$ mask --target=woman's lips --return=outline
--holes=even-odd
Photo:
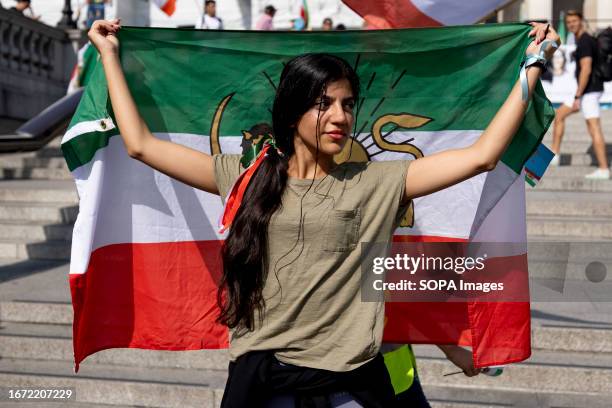
[[[334,131],[330,132],[325,132],[334,140],[339,141],[346,137],[346,133],[345,133],[341,131]]]

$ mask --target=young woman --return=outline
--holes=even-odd
[[[442,189],[494,168],[522,121],[528,102],[519,81],[482,135],[471,147],[438,153],[417,160],[336,164],[333,158],[349,140],[355,119],[354,108],[359,96],[359,80],[349,63],[327,53],[297,56],[285,65],[277,90],[272,113],[274,142],[267,145],[249,182],[238,181],[246,190],[234,217],[225,221],[230,230],[223,247],[223,271],[220,321],[232,329],[229,376],[222,407],[295,406],[341,406],[394,407],[393,389],[379,350],[384,323],[384,302],[362,302],[360,296],[360,242],[389,242],[410,200]],[[129,90],[118,57],[118,21],[96,21],[88,35],[100,53],[117,122],[129,156],[191,186],[225,198],[241,173],[240,155],[210,155],[154,137],[139,114]],[[546,25],[534,24],[530,36],[535,37],[526,54],[538,54],[544,38],[558,42],[558,35]],[[542,63],[528,67],[525,85],[530,96],[541,73]],[[549,59],[555,49],[545,42],[544,56]]]

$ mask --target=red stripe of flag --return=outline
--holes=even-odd
[[[217,301],[217,284],[222,270],[220,252],[222,240],[183,242],[114,244],[99,248],[92,253],[86,274],[69,274],[74,314],[73,333],[75,372],[79,370],[79,363],[89,355],[101,350],[112,348],[135,348],[161,350],[193,350],[227,348],[229,344],[228,328],[216,322],[219,312]]]

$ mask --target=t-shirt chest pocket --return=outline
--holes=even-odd
[[[336,209],[330,211],[324,235],[323,249],[326,251],[340,252],[353,250],[357,246],[359,239],[359,234],[361,219],[361,213],[360,208],[350,210]]]

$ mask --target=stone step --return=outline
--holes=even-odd
[[[27,180],[31,179],[40,180],[73,180],[73,175],[69,172],[67,168],[51,168],[37,167],[31,168],[4,168],[0,169],[0,179],[5,180]]]
[[[43,356],[45,360],[65,361],[71,363],[73,360],[72,325],[41,324],[17,323],[3,321],[0,325],[0,358],[29,359],[37,359]],[[119,348],[100,351],[90,356],[83,362],[83,366],[96,364],[115,365],[128,365],[132,367],[150,367],[218,370],[226,370],[229,359],[227,350],[163,351]]]
[[[563,141],[561,145],[561,154],[585,153],[594,154],[592,146],[592,142],[589,137],[589,140],[573,140]],[[606,150],[608,154],[612,154],[612,144],[606,144]]]
[[[526,202],[528,217],[536,215],[551,215],[575,217],[577,216],[586,217],[612,217],[612,195],[608,193],[575,192],[555,191],[542,191],[537,187],[532,190],[528,190]]]
[[[49,360],[61,360],[72,361],[72,324],[55,324],[47,322],[29,323],[11,321],[3,319],[0,323],[0,358],[9,358],[37,359],[41,356]],[[224,370],[227,366],[228,357],[225,350],[203,350],[178,352],[131,349],[110,349],[98,352],[87,358],[85,364],[102,364],[159,367],[174,367]],[[532,329],[532,346],[534,350],[582,353],[583,357],[607,355],[612,358],[612,329],[589,327],[553,326],[534,325]],[[47,321],[72,320],[72,312],[67,316],[50,308],[48,310],[57,312]],[[7,303],[16,303],[11,307],[16,308],[21,302],[3,302],[2,307]],[[17,318],[24,318],[22,312],[17,312]],[[42,320],[39,314],[31,320]],[[11,311],[3,311],[2,316],[7,315]],[[41,306],[38,310],[45,310]]]
[[[610,408],[607,398],[595,394],[555,392],[549,393],[538,389],[522,390],[509,390],[502,386],[495,385],[487,387],[446,385],[438,382],[429,382],[421,385],[432,407],[440,400],[443,405],[445,401],[468,401],[475,406],[480,407],[484,406],[496,408],[507,408],[511,407],[522,408],[575,408],[579,407],[600,408]],[[503,382],[502,377],[498,381]]]
[[[31,158],[36,157],[36,152],[26,152],[24,153],[20,153],[0,154],[0,168],[19,168],[24,167],[24,160],[27,158]]]
[[[25,202],[0,202],[0,222],[7,220],[42,221],[49,223],[54,223],[69,224],[75,221],[78,214],[78,207],[72,203],[47,203]]]
[[[13,387],[42,387],[46,388],[75,387],[76,402],[85,403],[102,403],[112,405],[126,405],[152,407],[188,407],[211,408],[219,406],[226,377],[226,371],[194,370],[169,368],[133,367],[127,366],[83,365],[78,374],[74,374],[70,363],[62,361],[54,361],[11,359],[1,359],[0,364],[0,384],[9,384]]]
[[[83,366],[78,374],[73,375],[63,363],[29,360],[5,360],[0,375],[0,381],[19,387],[74,387],[76,404],[96,404],[145,406],[150,407],[218,407],[221,401],[226,372],[182,369],[147,369],[127,367]],[[512,389],[498,384],[512,374],[508,374],[514,367],[509,368],[501,377],[492,378],[480,376],[469,379],[450,379],[455,376],[437,378],[426,374],[430,367],[439,368],[453,368],[443,363],[423,359],[419,361],[421,379],[432,406],[436,408],[531,407],[568,407],[587,406],[595,408],[605,407],[610,394],[599,393],[570,392],[563,390],[550,392],[532,387],[525,389]],[[463,382],[458,385],[450,383]]]
[[[72,225],[60,224],[56,224],[52,225],[37,221],[27,221],[19,220],[13,221],[5,220],[0,222],[0,231],[2,231],[2,238],[6,240],[24,240],[30,242],[45,241],[49,240],[66,241],[70,242],[72,238]]]
[[[574,165],[583,166],[596,166],[597,164],[594,154],[590,153],[561,153],[560,157],[560,161],[561,165],[567,165],[576,166]],[[608,153],[607,156],[608,163],[612,163],[612,154]]]
[[[590,218],[563,216],[551,216],[539,215],[529,217],[527,223],[527,234],[530,236],[565,236],[568,240],[574,237],[590,238],[594,239],[603,238],[608,239],[612,238],[612,219],[603,217],[599,218],[592,217]]]
[[[591,137],[587,129],[586,124],[582,123],[583,124],[566,125],[564,134],[562,138],[562,147],[565,142],[573,141],[592,141]],[[552,124],[548,131],[545,135],[543,140],[547,146],[551,146],[553,139],[553,128]],[[612,129],[612,124],[610,128],[603,128],[604,134],[604,140],[610,141],[611,139],[607,135],[607,129]]]
[[[63,154],[59,146],[56,147],[47,145],[36,152],[38,157],[43,157],[48,158],[55,157],[59,157],[63,158]]]
[[[61,408],[134,408],[134,406],[122,405],[116,405],[102,404],[87,402],[67,402],[70,400],[61,401]],[[36,401],[36,404],[30,403],[24,406],[26,408],[59,408],[60,406],[57,401],[51,402]],[[16,408],[15,402],[0,402],[0,408]]]
[[[63,135],[61,135],[51,140],[46,146],[48,148],[54,148],[58,149],[60,148]]]
[[[573,131],[578,131],[587,132],[587,125],[585,119],[579,116],[582,114],[577,114],[573,115],[566,119],[565,124],[565,133]],[[610,115],[609,110],[603,110],[600,119],[601,125],[603,129],[612,128],[612,121],[610,117],[607,117]],[[553,128],[553,124],[551,122],[550,130],[551,132]]]
[[[587,237],[570,237],[569,240],[567,236],[561,236],[549,235],[545,236],[535,235],[528,235],[528,241],[543,242],[551,242],[562,243],[573,242],[584,243],[595,242],[608,243],[612,242],[612,239],[603,238],[599,237],[595,239]]]
[[[54,156],[48,157],[41,157],[37,156],[23,159],[23,167],[40,168],[58,168],[62,169],[67,167],[66,160],[62,157],[58,157]]]
[[[609,281],[604,281],[608,270],[612,270],[612,261],[608,259],[603,263],[605,270],[602,278],[601,268],[592,273],[593,264],[586,260],[582,262],[539,262],[529,259],[529,288],[530,300],[538,302],[612,302],[612,287]],[[509,296],[501,299],[509,301],[522,300]]]
[[[571,327],[564,325],[553,326],[549,324],[547,325],[535,326],[532,330],[532,345],[533,349],[548,351],[596,353],[607,353],[612,356],[612,327],[607,328],[587,327]]]
[[[585,144],[587,149],[592,145],[592,139],[587,135],[577,135],[579,134],[567,135],[567,133],[562,142],[561,147],[561,153],[580,152],[574,150],[579,146],[584,148]],[[552,141],[552,136],[548,137],[548,135],[541,141],[548,149],[552,151],[553,142]],[[570,146],[571,143],[572,147],[568,149],[567,146]],[[582,152],[586,152],[588,150],[583,150]],[[611,139],[605,142],[612,141]],[[573,145],[576,144],[576,146]]]
[[[461,375],[443,376],[445,374],[456,371],[456,367],[442,357],[441,353],[434,346],[415,346],[420,377],[424,385],[500,388],[512,391],[527,392],[535,390],[548,393],[585,393],[602,398],[611,398],[612,370],[612,357],[599,355],[585,356],[584,353],[534,351],[533,356],[526,362],[507,366],[500,377],[477,376],[471,379]],[[125,387],[137,382],[149,388],[149,392],[153,392],[153,386],[164,386],[165,392],[173,392],[171,387],[198,386],[220,393],[224,383],[226,374],[225,369],[200,369],[180,367],[177,368],[104,364],[85,360],[78,375],[70,375],[71,385],[77,387],[77,396],[84,381],[95,379],[98,386],[104,387],[106,381],[113,381]],[[49,361],[3,358],[0,373],[0,381],[21,386],[28,381],[33,387],[39,381],[50,380],[46,377],[53,373],[57,386],[67,385],[63,377],[70,373],[71,365],[69,361]],[[91,402],[106,403],[136,404],[135,400],[120,400],[119,396],[107,395],[107,399],[96,399]],[[143,404],[149,406],[166,406],[156,399]],[[132,393],[138,395],[138,391],[132,388]]]
[[[612,180],[590,180],[583,178],[556,178],[552,177],[550,178],[544,177],[534,189],[540,190],[555,191],[568,191],[591,192],[604,192],[608,193],[612,192]]]
[[[572,240],[566,240],[566,242],[548,242],[532,239],[528,241],[528,251],[529,261],[552,262],[561,262],[566,261],[575,262],[596,260],[600,260],[608,262],[612,260],[612,241],[602,242],[595,241],[589,242],[576,242]]]
[[[0,259],[5,259],[22,260],[26,259],[43,260],[70,260],[71,247],[70,242],[63,240],[59,240],[39,242],[33,242],[5,239],[0,237]]]
[[[474,402],[458,402],[450,397],[449,401],[437,400],[429,400],[430,408],[499,408],[499,404],[491,405],[487,403],[483,404]]]
[[[588,133],[585,126],[581,129],[576,128],[570,131],[566,131],[562,139],[562,150],[565,143],[572,142],[584,142],[591,143],[592,139]],[[553,143],[553,135],[551,129],[544,137],[542,142],[550,149]]]
[[[512,365],[497,381],[504,381],[503,386],[499,386],[499,382],[486,384],[487,389],[511,393],[502,400],[509,402],[525,394],[533,394],[536,389],[539,396],[550,402],[551,406],[562,407],[579,406],[567,394],[556,382],[558,376],[605,379],[609,377],[609,357],[612,351],[612,331],[593,328],[551,327],[534,326],[533,331],[534,356],[527,370],[516,372],[515,367],[523,365]],[[16,324],[8,322],[6,318],[70,322],[71,311],[69,304],[25,302],[2,302],[0,306],[0,316],[3,328],[0,332],[0,362],[17,361],[10,356],[42,355],[50,359],[59,358],[58,362],[70,367],[71,357],[71,326],[47,324]],[[98,375],[102,369],[120,374],[122,382],[130,382],[122,365],[129,365],[129,373],[138,372],[139,367],[150,372],[160,372],[156,367],[163,366],[193,371],[193,378],[202,378],[201,370],[217,370],[223,375],[227,362],[226,352],[217,350],[174,352],[128,349],[114,349],[98,352],[84,361],[77,379],[87,370]],[[453,367],[442,360],[438,361],[420,357],[419,362],[420,372],[430,399],[438,406],[488,406],[486,400],[475,401],[465,397],[469,391],[477,388],[478,384],[449,385],[448,379],[457,376],[430,379],[426,374],[435,369],[440,373],[440,364],[446,367],[444,372],[451,372]],[[601,407],[602,396],[592,390],[589,394],[573,392],[590,402],[589,406]],[[537,369],[542,380],[525,389],[519,388],[532,381],[520,381],[523,375]],[[553,350],[562,353],[543,355],[538,349]],[[23,374],[24,363],[30,360],[20,358],[19,373]],[[565,363],[579,361],[578,367],[567,367]],[[551,391],[545,387],[553,381],[555,389]],[[167,377],[156,377],[155,382],[165,381]],[[35,381],[40,381],[41,373],[38,369]],[[478,380],[489,381],[489,377],[479,376]],[[489,402],[502,401],[496,393],[498,399]],[[506,377],[508,373],[513,373],[513,377]],[[443,390],[453,391],[452,395]],[[508,406],[528,406],[518,404]],[[439,387],[432,391],[432,386]]]
[[[544,174],[543,179],[556,178],[568,178],[579,179],[583,178],[586,174],[591,173],[598,168],[595,166],[580,166],[562,165],[560,166],[549,166]]]
[[[612,356],[608,354],[592,354],[568,352],[555,352],[540,350],[534,350],[531,357],[527,361],[506,366],[502,375],[498,377],[492,377],[481,375],[471,378],[461,375],[443,376],[446,374],[457,371],[457,367],[445,359],[441,351],[434,346],[416,345],[414,349],[416,355],[420,378],[423,384],[430,385],[470,387],[482,387],[494,389],[502,389],[514,391],[531,392],[536,391],[548,393],[568,393],[593,394],[608,401],[612,398]]]
[[[73,318],[73,311],[71,303],[60,302],[38,301],[4,301],[0,302],[0,322],[35,323],[39,323],[63,325],[72,324]]]
[[[435,384],[440,386],[491,387],[499,388],[499,382],[503,381],[503,389],[522,392],[537,390],[548,393],[565,392],[600,394],[610,396],[612,377],[611,331],[599,337],[601,341],[597,353],[574,353],[575,345],[585,346],[588,342],[590,331],[570,329],[561,330],[547,328],[553,332],[543,332],[533,337],[537,344],[542,336],[554,346],[559,343],[558,335],[566,335],[563,341],[572,349],[552,352],[534,349],[533,356],[526,362],[507,366],[502,377],[494,378],[483,376],[467,379],[460,375],[444,377],[443,374],[456,371],[455,367],[444,359],[434,346],[415,346],[421,379],[425,385]],[[113,349],[96,353],[81,364],[81,372],[72,378],[79,379],[92,373],[102,382],[104,378],[129,382],[135,378],[143,382],[172,382],[180,384],[206,378],[206,373],[216,373],[218,391],[222,387],[227,362],[226,351],[205,350],[182,352],[165,352],[145,350]],[[7,372],[6,363],[15,362],[21,376],[26,368],[31,368],[27,372],[41,377],[49,373],[49,367],[55,367],[58,376],[71,365],[71,347],[69,325],[57,331],[58,327],[43,329],[48,333],[55,331],[55,337],[36,337],[36,329],[24,325],[19,328],[12,327],[13,335],[5,335],[7,328],[6,322],[2,331],[0,381]],[[39,356],[44,355],[48,361],[42,362],[26,358],[30,355]],[[104,399],[95,401],[109,403]]]
[[[14,202],[63,203],[78,203],[78,196],[74,181],[52,180],[0,180],[0,202]]]

